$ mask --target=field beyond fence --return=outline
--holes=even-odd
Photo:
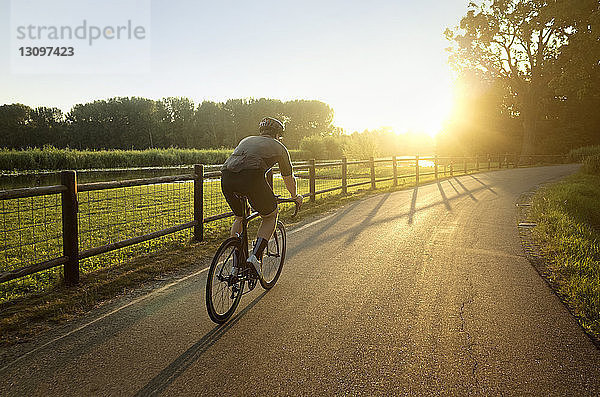
[[[60,183],[53,185],[0,191],[0,223],[2,238],[0,249],[0,303],[33,291],[42,290],[58,282],[78,284],[80,274],[112,266],[136,255],[157,250],[171,244],[184,244],[192,240],[220,239],[229,228],[230,210],[220,191],[220,166],[197,166],[177,169],[179,175],[172,175],[102,182],[78,183],[76,171],[63,171],[55,176]],[[315,201],[317,197],[340,194],[347,195],[362,189],[372,189],[395,186],[411,186],[441,178],[487,170],[517,167],[515,157],[502,155],[461,157],[410,156],[354,161],[299,162],[293,165],[298,181],[298,191],[309,201]],[[566,156],[531,156],[529,165],[564,163]],[[275,169],[270,178],[275,193],[283,196],[287,194],[283,181]]]

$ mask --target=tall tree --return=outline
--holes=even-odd
[[[546,111],[544,98],[552,97],[550,83],[556,74],[556,70],[561,52],[569,42],[569,38],[577,32],[577,26],[567,16],[571,8],[579,6],[589,8],[598,3],[596,0],[491,0],[476,4],[471,2],[466,16],[462,18],[458,28],[446,31],[447,38],[454,42],[450,61],[459,69],[478,70],[488,75],[490,79],[502,79],[514,94],[523,127],[523,135],[521,155],[526,156],[536,152],[536,145],[539,132],[538,123]]]
[[[26,139],[26,130],[27,126],[30,122],[32,109],[28,106],[21,104],[13,104],[9,105],[4,105],[0,106],[0,147],[15,148],[27,147],[28,145]]]

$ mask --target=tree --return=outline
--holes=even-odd
[[[572,15],[572,9],[579,7],[591,10],[598,5],[596,0],[491,0],[476,4],[471,2],[466,16],[462,18],[458,29],[446,30],[446,37],[455,44],[451,49],[450,61],[458,70],[479,70],[489,79],[500,79],[509,87],[515,98],[523,129],[521,156],[527,156],[535,152],[539,131],[538,124],[542,116],[547,113],[548,98],[554,97],[550,84],[560,66],[559,57],[568,44],[571,37],[577,33],[579,28],[574,20],[579,17]]]
[[[437,153],[445,155],[469,156],[490,153],[513,153],[518,152],[521,143],[522,131],[515,109],[514,96],[502,79],[486,79],[479,71],[463,71],[455,83],[452,116],[446,123],[444,129],[437,137]]]
[[[9,105],[4,105],[0,106],[0,147],[15,148],[26,147],[27,143],[25,140],[26,129],[31,119],[31,115],[32,109],[28,106],[21,104],[13,104]]]

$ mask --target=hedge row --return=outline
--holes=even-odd
[[[0,170],[7,171],[39,170],[84,169],[96,169],[142,167],[154,167],[199,164],[218,164],[223,163],[233,150],[231,149],[200,150],[192,149],[171,149],[125,150],[82,151],[66,149],[58,149],[51,147],[46,147],[42,149],[14,150],[0,149]],[[305,160],[303,151],[290,151],[293,160]]]

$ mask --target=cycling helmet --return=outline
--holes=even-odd
[[[275,118],[269,117],[265,117],[259,124],[259,132],[262,134],[267,134],[272,136],[283,135],[284,127],[283,123]]]

